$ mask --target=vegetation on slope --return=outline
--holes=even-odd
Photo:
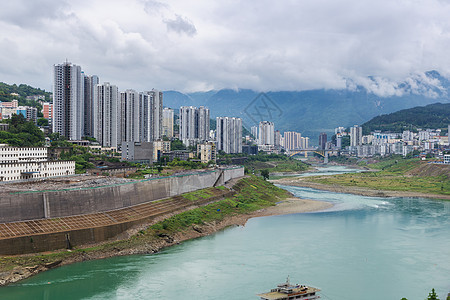
[[[13,114],[10,120],[6,120],[9,124],[9,131],[0,131],[0,143],[7,144],[11,146],[20,147],[34,147],[43,146],[45,141],[43,132],[32,122],[28,122],[20,113],[19,115]]]
[[[25,84],[16,85],[16,84],[11,85],[1,82],[0,83],[0,101],[10,102],[18,97],[11,95],[13,93],[19,94],[19,105],[26,105],[25,101],[26,96],[39,95],[44,95],[47,101],[49,101],[51,93],[46,91],[39,88],[35,88]]]
[[[354,173],[329,176],[319,176],[308,179],[310,181],[326,184],[347,186],[362,187],[379,190],[405,191],[436,194],[446,195],[450,195],[450,173],[447,169],[437,173],[432,176],[425,172],[416,172],[423,168],[426,163],[415,159],[391,159],[375,164],[368,165],[369,167],[381,170],[377,172]],[[440,166],[435,167],[440,169]]]
[[[402,110],[389,114],[381,115],[374,118],[362,125],[365,135],[375,130],[398,132],[402,132],[404,130],[411,130],[415,131],[419,128],[425,129],[427,128],[436,129],[441,128],[443,132],[447,132],[450,121],[450,103],[443,104],[439,103],[422,106]]]
[[[288,197],[289,193],[258,177],[252,176],[240,180],[234,187],[237,192],[233,197],[227,198],[211,204],[182,213],[167,219],[154,225],[149,228],[148,233],[156,235],[167,234],[171,234],[177,231],[186,229],[193,225],[201,225],[215,221],[220,221],[227,217],[235,215],[249,213],[267,207],[272,206],[281,199]]]
[[[246,169],[246,172],[250,173],[255,172],[256,175],[260,171],[266,169],[271,173],[280,172],[302,172],[308,170],[309,166],[301,161],[285,155],[277,154],[267,154],[261,153],[257,155],[235,154],[223,154],[219,155],[219,161],[224,164],[232,164],[232,158],[241,157],[246,157],[245,161],[242,163]]]

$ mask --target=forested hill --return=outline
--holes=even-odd
[[[375,117],[362,125],[364,132],[368,133],[374,130],[390,131],[395,132],[400,132],[404,130],[414,130],[418,128],[427,129],[427,128],[434,129],[442,128],[443,132],[447,132],[448,126],[450,123],[450,103],[443,104],[439,103],[436,103],[425,106],[421,106],[402,110],[396,112]]]
[[[19,102],[22,102],[20,100],[24,100],[26,96],[39,95],[45,95],[47,101],[48,100],[50,99],[50,92],[46,92],[46,91],[39,88],[35,88],[25,84],[16,85],[16,84],[11,85],[1,82],[0,83],[0,101],[10,102],[11,101],[17,98],[9,94],[14,93],[16,93],[20,95],[19,100]]]

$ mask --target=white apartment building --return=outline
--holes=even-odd
[[[274,138],[275,140],[274,124],[273,122],[265,121],[261,121],[259,124],[259,128],[258,145],[274,145],[275,143]]]
[[[47,148],[41,147],[11,147],[2,143],[0,146],[0,181],[13,181],[29,179],[37,179],[50,177],[71,175],[75,174],[75,161],[47,161]]]
[[[303,148],[301,146],[301,134],[302,133],[286,131],[288,132],[284,132],[284,148],[287,150],[291,150]]]
[[[84,134],[84,79],[81,71],[81,67],[68,62],[62,64],[54,65],[53,105],[54,109],[53,120],[53,132],[57,132],[71,140],[81,140],[81,138]]]
[[[112,147],[117,149],[118,145],[121,143],[120,136],[120,111],[119,92],[117,86],[111,85],[108,81],[103,84],[97,84],[94,90],[93,113],[94,118],[93,121],[93,133],[98,142],[104,147]]]
[[[153,89],[152,91],[148,91],[140,94],[140,114],[141,126],[140,124],[141,132],[141,140],[145,142],[150,142],[161,139],[163,135],[163,104],[162,97],[163,93],[157,90]]]
[[[96,107],[95,98],[95,92],[96,88],[99,83],[99,78],[95,75],[90,76],[86,75],[84,77],[84,136],[94,137],[95,133],[94,125],[96,117],[95,112]]]
[[[362,145],[362,127],[361,127],[358,125],[354,125],[354,126],[350,128],[350,146],[355,147],[361,145]]]
[[[120,118],[121,122],[120,123],[121,133],[119,137],[120,139],[120,143],[124,142],[140,142],[141,126],[141,122],[140,120],[141,116],[139,96],[139,93],[134,90],[130,89],[120,93],[120,104],[121,102]]]
[[[202,106],[198,108],[191,106],[184,106],[180,108],[180,140],[187,146],[192,145],[203,142],[209,140],[210,126],[210,112],[208,108]]]
[[[233,117],[216,117],[216,132],[217,150],[221,150],[227,153],[242,153],[242,119]]]

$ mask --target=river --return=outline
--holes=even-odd
[[[335,207],[323,212],[254,218],[249,220],[245,227],[230,228],[210,236],[185,242],[152,255],[139,255],[84,262],[58,268],[41,274],[16,284],[0,289],[0,299],[215,299],[220,300],[259,299],[255,294],[267,291],[290,276],[292,282],[312,285],[321,289],[322,299],[345,300],[372,300],[385,299],[400,300],[403,296],[410,300],[423,300],[434,287],[441,300],[445,299],[450,288],[450,201],[406,198],[378,198],[328,192],[305,188],[281,186],[300,197],[332,202]],[[352,171],[337,167],[321,168],[322,173],[338,173]]]

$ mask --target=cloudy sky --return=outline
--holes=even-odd
[[[52,66],[67,60],[82,67],[85,73],[98,75],[101,82],[107,81],[117,85],[120,90],[131,88],[138,90],[157,88],[162,90],[199,91],[224,88],[249,88],[262,91],[273,90],[300,90],[316,88],[341,88],[346,86],[345,78],[350,78],[357,82],[364,82],[365,76],[374,75],[396,81],[403,80],[410,74],[415,74],[434,69],[447,76],[450,72],[450,2],[442,0],[339,0],[222,1],[202,0],[191,1],[111,0],[14,0],[2,1],[0,13],[0,81],[10,83],[24,83],[50,90],[52,85]]]

